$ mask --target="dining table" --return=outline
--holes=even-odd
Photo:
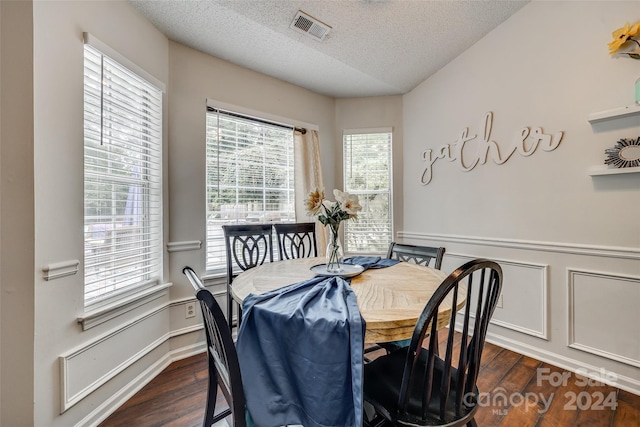
[[[349,268],[342,277],[347,277],[356,296],[358,308],[366,324],[365,343],[374,343],[396,341],[411,338],[417,321],[427,302],[448,274],[440,270],[408,262],[400,262],[389,267],[367,269],[351,277]],[[258,295],[289,285],[309,280],[317,276],[318,266],[322,266],[326,257],[310,257],[270,262],[243,272],[235,278],[232,287],[232,296],[240,305],[249,294]],[[444,303],[440,305],[438,320],[438,328],[447,326],[450,318],[452,301],[446,298]],[[464,305],[464,299],[459,299],[456,311]],[[335,275],[326,273],[327,276]]]

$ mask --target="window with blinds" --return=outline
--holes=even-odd
[[[222,225],[229,224],[291,222],[295,221],[294,198],[294,183],[293,128],[270,123],[261,119],[253,118],[222,110],[208,108],[206,115],[206,214],[207,221],[206,234],[206,270],[211,271],[226,268],[225,246]]]
[[[392,134],[390,129],[385,131],[366,133],[345,131],[343,135],[343,149],[344,191],[358,196],[363,209],[359,212],[357,220],[345,221],[344,230],[345,251],[353,253],[365,253],[386,252],[392,239]]]
[[[86,44],[84,52],[84,251],[85,307],[159,282],[162,270],[162,205],[161,201],[162,91],[90,45]]]

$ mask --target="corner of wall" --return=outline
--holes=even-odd
[[[34,219],[33,150],[33,3],[29,1],[15,2],[0,2],[0,39],[2,56],[0,60],[0,84],[2,95],[0,107],[0,195],[0,292],[0,341],[2,345],[0,349],[0,425],[33,425],[34,375],[34,288],[33,284],[34,266]]]

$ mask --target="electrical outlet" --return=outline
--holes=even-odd
[[[185,304],[185,318],[190,318],[195,317],[195,302],[189,302]]]
[[[503,296],[504,295],[500,294],[496,305],[497,308],[503,308]]]

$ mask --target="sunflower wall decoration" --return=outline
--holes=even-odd
[[[613,40],[608,44],[610,56],[626,56],[640,61],[640,20],[632,25],[627,22],[624,26],[616,30],[612,34]],[[635,100],[636,104],[640,105],[640,78],[638,78],[635,83]]]
[[[640,136],[636,139],[631,138],[629,139],[620,139],[613,148],[606,149],[604,153],[608,156],[604,163],[608,165],[613,165],[618,168],[635,167],[640,166]]]
[[[636,59],[640,59],[640,42],[638,39],[640,36],[640,21],[639,21],[632,25],[627,23],[622,27],[616,30],[612,34],[613,40],[608,44],[610,54],[613,55],[617,54],[622,55],[626,55],[631,58]]]

